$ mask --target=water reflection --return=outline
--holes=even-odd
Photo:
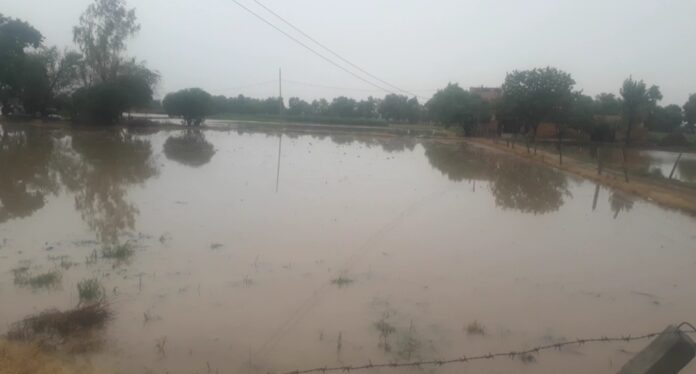
[[[682,159],[678,165],[678,171],[680,176],[683,180],[687,182],[692,183],[696,182],[696,159]]]
[[[105,243],[117,243],[125,232],[134,229],[138,208],[128,201],[128,191],[131,186],[140,184],[157,174],[157,168],[152,159],[152,149],[150,141],[136,137],[122,130],[71,131],[69,136],[60,138],[45,129],[16,125],[2,125],[2,135],[0,139],[0,168],[2,176],[0,180],[0,223],[17,218],[28,217],[44,206],[47,194],[57,194],[61,189],[73,195],[75,208],[99,240]]]
[[[564,197],[570,196],[567,178],[564,174],[554,170],[507,157],[492,154],[484,150],[462,145],[454,146],[427,142],[424,146],[426,150],[425,154],[432,166],[454,181],[471,180],[486,180],[490,182],[490,188],[496,203],[500,208],[517,210],[525,213],[542,214],[558,210],[564,204]]]
[[[29,127],[20,127],[0,124],[0,223],[13,219],[26,217],[45,206],[45,195],[57,193],[58,185],[55,173],[51,168],[54,139],[49,132]]]
[[[135,184],[140,184],[157,174],[157,169],[152,159],[152,148],[149,140],[137,138],[123,131],[111,132],[79,132],[72,135],[72,148],[74,155],[66,152],[60,157],[63,161],[61,172],[66,189],[74,193],[75,205],[83,219],[96,234],[98,239],[105,243],[118,243],[123,233],[134,228],[136,216],[139,212],[137,207],[128,201],[128,188]]]
[[[626,194],[616,190],[613,190],[609,197],[609,201],[611,209],[614,214],[614,219],[618,218],[620,212],[624,211],[629,212],[633,207],[634,201]]]
[[[177,136],[172,136],[168,137],[164,145],[164,154],[169,159],[191,167],[199,167],[210,162],[215,153],[214,146],[206,140],[205,134],[199,130],[187,130],[184,134]]]

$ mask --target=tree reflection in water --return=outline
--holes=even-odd
[[[629,211],[633,208],[634,202],[628,195],[614,189],[609,197],[609,201],[611,208],[612,212],[614,212],[614,219],[616,219],[621,211]]]
[[[505,209],[514,209],[525,213],[542,214],[558,210],[564,203],[564,197],[570,195],[567,178],[564,174],[554,170],[504,156],[491,153],[478,148],[464,145],[450,145],[434,143],[425,143],[426,155],[431,165],[453,181],[472,180],[483,180],[489,182],[491,191],[495,199],[496,205]]]
[[[54,194],[60,189],[55,172],[51,167],[55,138],[50,132],[26,126],[0,125],[0,223],[17,218],[28,217],[44,206],[46,194]]]
[[[164,146],[164,154],[169,159],[191,167],[199,167],[210,162],[215,153],[214,146],[206,140],[205,135],[201,130],[187,130],[183,135],[177,136],[171,136],[166,139]]]

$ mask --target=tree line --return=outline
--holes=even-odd
[[[113,123],[119,120],[123,113],[135,108],[148,106],[153,98],[154,89],[160,78],[159,74],[134,58],[125,56],[126,42],[140,31],[140,26],[137,22],[134,9],[127,9],[124,0],[95,0],[82,14],[73,30],[73,39],[76,49],[60,50],[53,46],[45,46],[42,33],[24,21],[0,15],[0,101],[3,116],[20,112],[28,115],[45,117],[56,114],[70,115],[74,120],[104,123]]]
[[[662,95],[658,86],[628,77],[619,89],[619,95],[604,92],[592,98],[575,88],[576,82],[569,73],[552,67],[514,71],[507,74],[498,95],[486,97],[451,83],[436,92],[430,100],[420,103],[418,98],[395,94],[358,100],[343,96],[331,100],[321,99],[309,102],[293,96],[285,103],[279,96],[260,99],[240,95],[235,97],[214,96],[199,88],[191,88],[167,94],[161,102],[153,100],[154,90],[160,79],[160,74],[136,59],[125,55],[126,43],[140,31],[134,9],[128,9],[124,0],[94,0],[82,14],[73,31],[74,49],[61,50],[44,44],[44,36],[31,25],[21,20],[0,15],[0,103],[3,115],[18,113],[45,117],[54,114],[66,115],[77,121],[115,123],[127,112],[138,110],[160,110],[193,126],[201,124],[206,117],[214,115],[277,115],[312,118],[329,117],[360,120],[375,119],[399,123],[432,123],[459,129],[466,135],[482,134],[482,128],[494,121],[498,135],[507,132],[523,134],[535,141],[541,123],[554,124],[559,137],[569,130],[581,132],[596,140],[614,141],[619,129],[628,144],[637,125],[642,124],[653,132],[696,131],[696,94],[692,94],[683,106],[673,105],[660,106]]]

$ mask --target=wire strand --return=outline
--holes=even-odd
[[[253,1],[268,12],[299,33],[340,60],[361,72],[370,77],[396,90],[409,95],[418,97],[418,95],[394,85],[374,75],[340,55],[336,52],[314,38],[269,8],[258,0]]]
[[[284,35],[327,62],[335,66],[356,78],[364,82],[385,92],[396,94],[391,90],[383,87],[362,77],[354,72],[348,69],[325,56],[304,43],[272,23],[263,17],[236,0],[232,0],[233,2],[246,11]]]
[[[554,350],[560,350],[565,347],[574,345],[579,346],[590,343],[629,342],[649,339],[663,334],[666,332],[655,332],[647,334],[633,337],[632,336],[610,337],[603,336],[598,338],[582,339],[539,346],[529,349],[524,350],[482,354],[474,356],[462,356],[457,358],[442,360],[431,360],[421,361],[380,363],[374,364],[371,362],[357,366],[350,366],[324,367],[301,370],[282,372],[282,374],[299,374],[320,373],[335,372],[339,371],[344,372],[348,372],[356,370],[365,370],[379,368],[392,368],[415,367],[420,368],[424,366],[440,366],[458,363],[466,363],[474,361],[494,359],[504,357],[514,359],[519,357],[523,358],[533,354],[537,354],[543,351]],[[682,322],[672,334],[696,334],[696,330],[689,322]],[[691,327],[694,331],[685,332],[678,330],[685,325]],[[269,374],[275,374],[270,371]]]

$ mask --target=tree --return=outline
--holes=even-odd
[[[626,145],[630,144],[632,130],[635,124],[645,121],[648,116],[652,111],[658,101],[663,98],[658,87],[654,85],[648,89],[642,80],[638,81],[629,76],[624,82],[620,92],[623,99],[622,114],[626,127],[626,132],[625,141]]]
[[[18,19],[7,18],[0,13],[0,104],[2,107],[2,113],[7,114],[11,113],[10,100],[17,99],[22,88],[22,81],[27,78],[23,72],[26,62],[26,55],[25,50],[28,48],[36,48],[40,47],[43,41],[43,37],[41,33],[33,27],[27,23]]]
[[[206,116],[210,114],[212,107],[212,98],[210,94],[199,88],[189,88],[166,95],[162,104],[165,111],[170,117],[179,117],[183,119],[186,125],[191,126],[198,126],[202,124]]]
[[[572,90],[575,83],[569,73],[550,67],[521,71],[514,71],[508,74],[503,85],[503,98],[515,118],[520,121],[524,130],[531,133],[532,141],[536,140],[536,131],[541,121],[559,121],[564,114],[568,112],[573,100]]]
[[[653,114],[646,123],[647,127],[652,131],[667,132],[672,132],[680,128],[683,119],[682,112],[682,108],[677,105],[672,104],[665,107],[657,106],[656,107]]]
[[[135,9],[127,9],[125,0],[95,0],[80,17],[79,24],[73,30],[73,39],[78,46],[84,57],[84,68],[83,75],[86,85],[102,83],[115,79],[119,72],[119,68],[123,61],[122,53],[126,50],[126,41],[133,36],[140,30],[140,25],[136,22]]]
[[[620,115],[622,107],[622,101],[613,94],[609,93],[601,93],[597,95],[595,100],[596,104],[596,113],[600,115]]]
[[[353,99],[342,96],[333,99],[331,103],[328,108],[328,114],[338,117],[346,117],[344,118],[356,117],[356,110],[357,102]]]
[[[430,118],[434,121],[448,126],[455,125],[461,127],[468,136],[471,133],[476,125],[490,115],[490,109],[480,96],[472,94],[455,84],[450,83],[446,88],[437,91],[435,95],[430,99],[426,105]]]
[[[688,101],[684,104],[683,109],[684,113],[684,120],[686,124],[687,129],[689,129],[692,133],[696,132],[696,94],[690,94]]]

